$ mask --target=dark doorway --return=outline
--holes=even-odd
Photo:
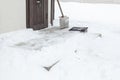
[[[26,7],[27,11],[27,15],[26,13],[27,19],[26,18],[27,21],[27,28],[34,28],[32,29],[37,30],[42,29],[48,27],[48,0],[26,0],[26,5],[27,9]]]

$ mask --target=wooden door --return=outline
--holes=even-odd
[[[27,0],[27,7],[26,5],[27,9],[27,28],[34,28],[32,29],[36,30],[42,29],[48,27],[48,0]]]

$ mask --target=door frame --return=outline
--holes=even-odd
[[[32,28],[30,24],[31,24],[30,19],[30,9],[29,5],[30,1],[29,3],[30,0],[26,0],[26,28]],[[55,0],[51,0],[51,10],[50,15],[51,13],[50,17],[51,15],[50,19],[51,17],[50,21],[51,19],[50,23],[51,21],[51,25],[53,25],[54,15],[55,10],[54,12],[55,8],[54,10],[55,6]],[[48,26],[49,23],[48,22],[48,8],[44,8],[47,9],[47,10],[44,10],[45,12],[44,11],[45,15],[43,16],[47,16],[43,18],[47,18],[47,21],[45,21],[45,25]],[[48,4],[48,2],[47,0],[44,4],[44,5]],[[47,5],[47,7],[48,7],[48,6]]]
[[[29,5],[29,0],[26,0],[26,28],[30,28],[30,16],[29,18],[30,14]]]
[[[53,24],[53,23],[55,12],[55,0],[51,0],[51,16],[50,14],[51,18],[50,21],[52,26]]]

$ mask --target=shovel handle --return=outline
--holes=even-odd
[[[64,15],[60,4],[59,0],[57,0],[58,4],[62,17],[64,17]]]

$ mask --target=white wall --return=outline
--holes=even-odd
[[[62,1],[66,2],[71,1],[77,2],[90,3],[115,3],[119,4],[120,2],[120,0],[59,0]]]
[[[26,0],[0,0],[0,33],[11,31],[21,29],[26,28],[26,5],[25,4]]]

